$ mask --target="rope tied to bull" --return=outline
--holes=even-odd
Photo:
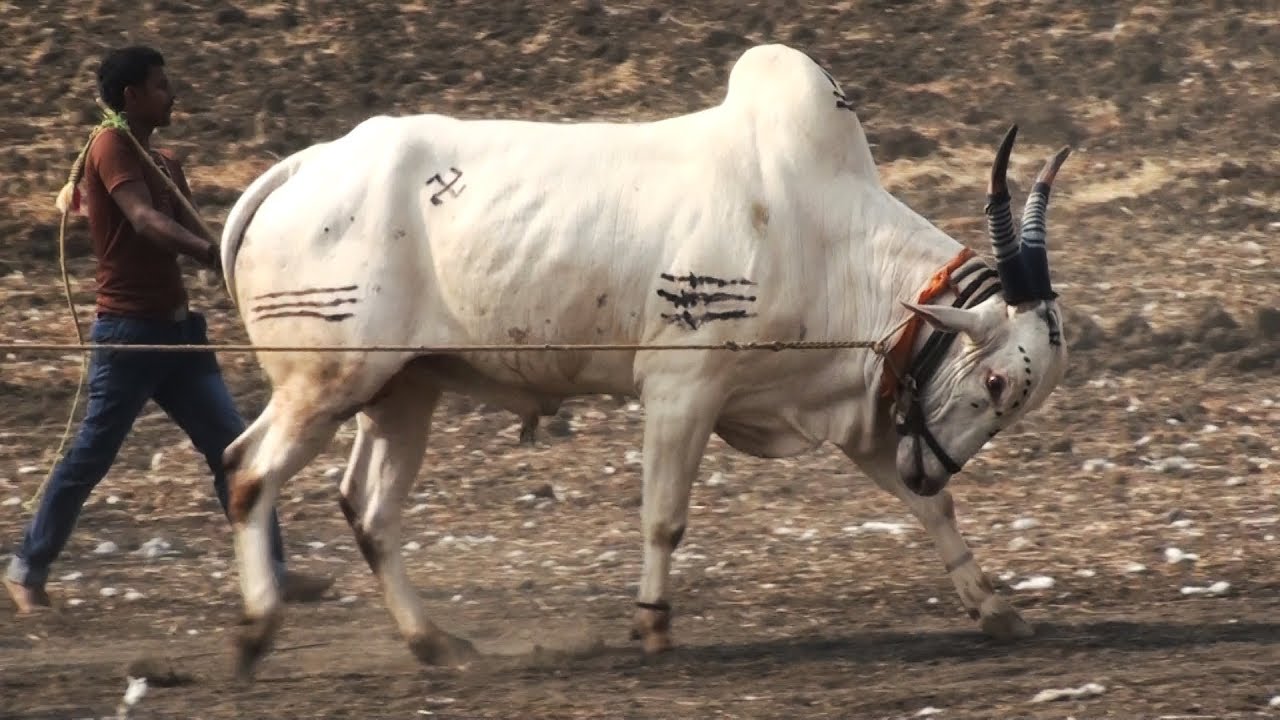
[[[58,193],[55,204],[61,212],[58,237],[59,264],[65,297],[77,338],[77,344],[58,349],[91,349],[98,346],[86,344],[71,290],[66,255],[66,227],[70,213],[78,207],[79,195],[78,185],[83,178],[87,158],[93,142],[103,132],[112,130],[121,132],[131,143],[137,153],[153,172],[157,173],[184,212],[193,218],[206,240],[217,243],[216,237],[172,179],[168,171],[160,166],[133,134],[123,113],[106,106],[100,98],[97,103],[102,112],[102,120],[93,128],[72,165],[67,182]],[[67,420],[53,460],[43,480],[32,497],[23,506],[29,513],[40,500],[66,445],[86,380],[89,356],[82,351],[78,381]],[[20,344],[6,344],[8,351],[31,348]]]

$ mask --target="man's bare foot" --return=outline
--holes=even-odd
[[[23,615],[31,614],[52,608],[52,604],[49,595],[43,586],[35,587],[28,587],[8,578],[3,578],[4,586],[16,607],[18,614]]]

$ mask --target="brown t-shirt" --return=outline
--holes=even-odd
[[[186,306],[188,298],[175,252],[161,247],[136,232],[110,194],[124,182],[141,179],[147,183],[155,210],[175,219],[180,217],[176,198],[172,197],[161,177],[145,163],[131,141],[118,130],[107,130],[98,134],[93,141],[86,159],[84,182],[84,202],[89,221],[92,248],[97,260],[97,312],[158,319],[171,318],[177,310]],[[169,152],[152,150],[152,155],[158,164],[163,162],[178,188],[190,199],[191,194],[179,162]]]

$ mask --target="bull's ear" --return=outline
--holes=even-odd
[[[984,337],[989,329],[987,316],[976,310],[937,305],[920,305],[908,302],[902,302],[905,307],[937,329],[965,334],[976,341]]]

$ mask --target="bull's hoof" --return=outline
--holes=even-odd
[[[631,633],[631,639],[640,641],[645,655],[656,655],[670,651],[674,647],[671,637],[671,612],[669,607],[641,607],[636,612]]]
[[[257,664],[271,648],[276,631],[280,624],[280,617],[278,613],[261,618],[244,617],[239,623],[237,630],[232,634],[233,644],[233,672],[236,679],[241,682],[252,682],[254,671]]]
[[[669,632],[652,632],[640,638],[643,652],[646,656],[654,656],[669,652],[674,649],[674,645]]]
[[[421,663],[434,666],[457,667],[465,667],[481,656],[471,642],[465,639],[456,637],[442,631],[436,631],[435,633],[417,636],[409,640],[409,646],[413,654]]]
[[[979,625],[983,632],[994,639],[1001,642],[1012,642],[1029,638],[1034,635],[1034,628],[1028,623],[1004,600],[995,595],[984,602],[980,611]]]

